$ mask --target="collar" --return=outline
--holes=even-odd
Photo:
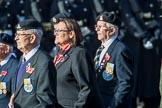
[[[0,62],[1,67],[2,66],[6,64],[12,56],[14,54],[10,53],[4,60]]]
[[[37,45],[34,49],[32,49],[29,53],[25,55],[24,53],[23,56],[27,62],[36,52],[37,52],[40,46],[41,45]]]
[[[109,47],[117,37],[115,34],[113,37],[108,40],[104,43],[101,44],[104,46],[104,49],[108,49]]]

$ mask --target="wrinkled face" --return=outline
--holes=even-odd
[[[3,59],[4,58],[9,54],[10,50],[10,46],[6,44],[0,43],[0,59]]]
[[[54,32],[55,40],[55,44],[61,47],[62,47],[68,43],[70,43],[70,39],[72,38],[71,35],[71,31],[67,29],[66,24],[62,21],[54,25]]]
[[[26,49],[27,50],[31,43],[30,40],[31,42],[31,35],[32,35],[29,31],[25,30],[20,30],[22,31],[17,31],[15,35],[15,39],[17,44],[17,48],[24,53],[25,53]]]
[[[112,25],[103,21],[97,21],[97,24],[95,25],[95,29],[97,33],[98,39],[99,40],[103,42],[104,42],[110,38],[114,33],[113,29],[115,29],[111,27]]]

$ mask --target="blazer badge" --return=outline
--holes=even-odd
[[[0,94],[6,94],[7,93],[6,82],[0,82]]]
[[[103,78],[107,81],[109,81],[113,79],[114,75],[113,72],[114,74],[113,70],[114,72],[114,64],[112,63],[107,63],[106,66],[106,68],[103,72]]]
[[[31,78],[27,78],[25,79],[24,80],[24,89],[27,93],[31,93],[33,90],[33,86],[31,82]]]

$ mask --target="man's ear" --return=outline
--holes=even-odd
[[[113,27],[110,27],[108,31],[109,31],[109,35],[111,36],[115,34],[115,30],[117,30]]]
[[[10,45],[5,45],[5,53],[11,52],[10,51]]]
[[[36,35],[34,34],[33,33],[30,37],[30,42],[33,43],[34,43],[36,39]]]

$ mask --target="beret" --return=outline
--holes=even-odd
[[[74,19],[74,16],[71,14],[67,12],[61,12],[63,13],[59,13],[54,16],[51,20],[52,23],[54,24],[59,22],[60,20],[68,18],[66,19]]]
[[[14,45],[15,41],[14,42],[14,37],[11,36],[5,33],[0,33],[0,43],[2,43],[10,45]]]
[[[117,15],[116,16],[115,12],[111,11],[112,12],[104,12],[99,15],[98,15],[96,20],[98,21],[102,21],[110,23],[114,25],[120,26],[121,24],[121,22]]]
[[[27,19],[17,24],[16,29],[19,30],[23,30],[36,29],[42,29],[42,27],[41,23],[33,19]]]

